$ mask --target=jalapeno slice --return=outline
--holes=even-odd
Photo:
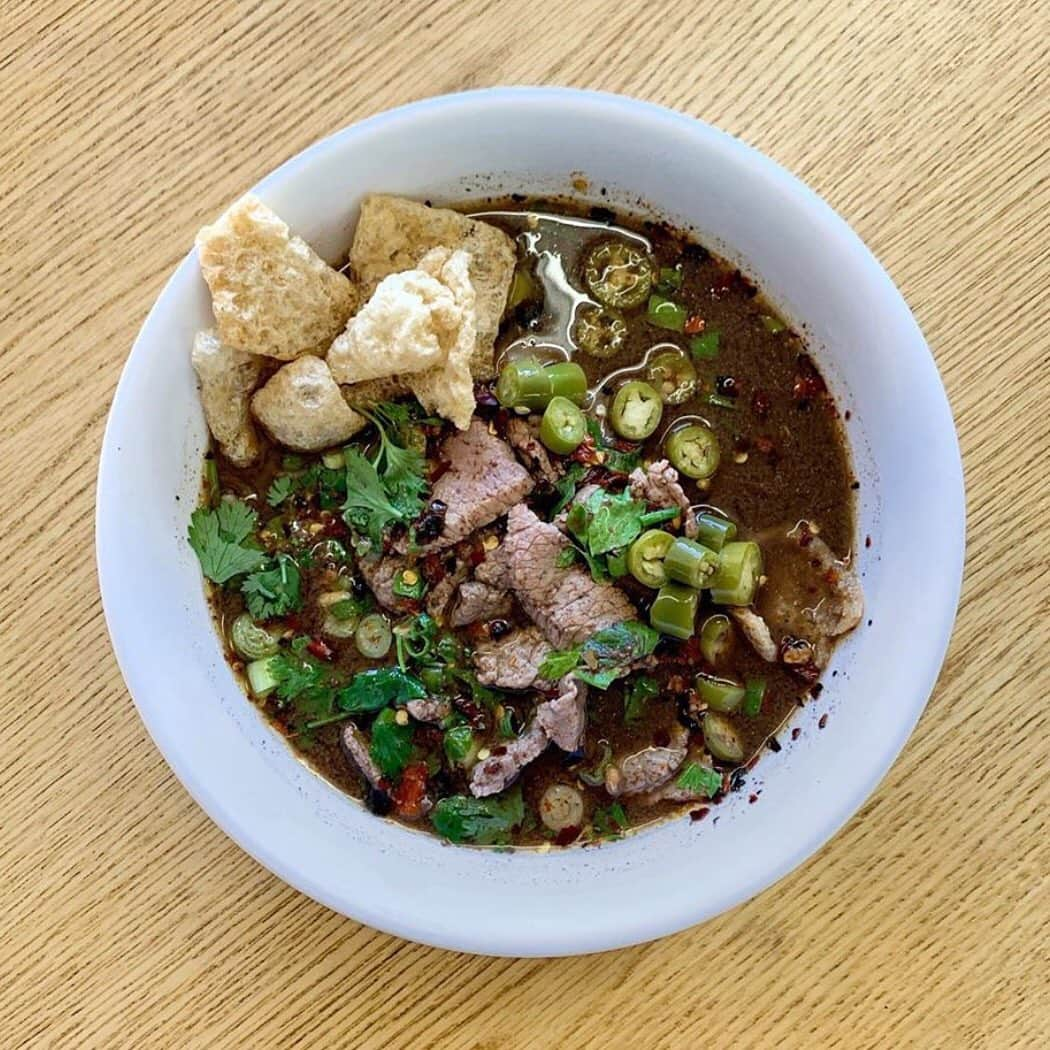
[[[740,606],[751,604],[757,590],[763,567],[762,553],[758,544],[752,541],[727,542],[719,555],[718,568],[709,581],[711,599],[718,604]]]
[[[635,380],[624,384],[615,394],[609,413],[609,422],[619,436],[639,442],[649,437],[658,428],[663,412],[663,405],[660,396],[654,388],[647,383]]]
[[[544,409],[555,396],[565,397],[579,405],[586,399],[587,383],[583,368],[572,362],[561,362],[551,365],[544,365],[535,358],[520,358],[506,364],[500,373],[495,392],[500,404],[506,407],[539,411]]]
[[[687,401],[695,394],[697,386],[697,372],[691,361],[682,353],[671,349],[655,354],[648,363],[646,374],[647,379],[660,394],[665,404],[678,405]]]
[[[729,618],[723,614],[715,614],[705,619],[700,632],[700,643],[701,653],[705,661],[712,665],[716,666],[724,660],[732,645],[732,627]]]
[[[699,599],[699,592],[680,583],[668,582],[661,587],[650,609],[650,624],[660,632],[682,640],[690,639],[694,632],[694,622]]]
[[[711,477],[718,468],[720,457],[718,441],[714,433],[708,428],[699,424],[691,424],[671,433],[667,440],[666,450],[671,463],[681,474],[699,481]]]
[[[690,538],[676,538],[667,551],[664,560],[664,567],[668,578],[696,589],[706,586],[718,568],[720,555]]]
[[[744,757],[744,745],[739,733],[726,715],[718,712],[709,711],[704,715],[703,729],[704,741],[708,750],[715,758],[728,763],[740,763]]]
[[[714,514],[707,512],[696,515],[697,539],[712,550],[721,551],[725,543],[734,539],[736,535],[736,526],[733,522]]]
[[[581,443],[586,435],[586,424],[584,416],[579,407],[566,397],[556,396],[551,399],[544,412],[539,431],[540,440],[547,449],[559,455],[566,455],[574,451]]]
[[[672,535],[661,530],[652,529],[645,532],[632,543],[627,553],[627,567],[629,572],[639,583],[652,588],[658,588],[667,583],[668,578],[664,563],[664,556],[675,541]]]
[[[615,310],[588,303],[580,305],[572,331],[572,339],[581,351],[598,358],[608,358],[614,356],[622,350],[626,342],[627,325],[622,315]]]
[[[702,673],[696,676],[695,683],[698,698],[712,710],[723,712],[729,712],[736,711],[740,706],[745,696],[745,687],[734,681]]]
[[[618,309],[629,309],[639,306],[648,299],[652,288],[654,273],[653,263],[641,249],[626,242],[617,240],[607,240],[595,246],[587,256],[584,268],[584,277],[588,288],[594,297],[606,306]]]

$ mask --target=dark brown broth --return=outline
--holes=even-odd
[[[775,313],[750,282],[723,261],[667,226],[620,217],[616,221],[649,237],[658,266],[682,265],[684,281],[676,298],[722,335],[717,360],[695,362],[704,394],[712,392],[721,377],[733,377],[737,391],[735,410],[691,402],[677,408],[667,407],[661,427],[643,448],[647,461],[663,458],[661,436],[677,416],[699,414],[713,427],[720,440],[723,459],[710,487],[703,491],[684,478],[686,491],[695,502],[714,505],[733,517],[746,537],[805,519],[819,523],[824,540],[841,556],[849,553],[854,533],[852,479],[843,427],[829,397],[798,398],[796,384],[811,373],[805,345],[796,332],[769,333],[760,316]],[[525,769],[519,781],[532,813],[545,788],[552,782],[578,783],[574,770],[595,763],[606,740],[619,755],[661,742],[678,716],[681,692],[671,686],[687,688],[700,665],[684,666],[671,652],[654,673],[664,690],[637,725],[624,725],[624,692],[620,683],[603,692],[591,689],[584,757],[565,755],[553,747]],[[738,634],[725,672],[767,680],[766,696],[760,717],[731,716],[745,738],[749,754],[756,756],[805,696],[808,687],[781,666],[764,663]],[[355,797],[362,798],[362,782],[339,750],[337,725],[288,739],[313,768]],[[616,369],[636,363],[655,342],[673,342],[685,348],[689,337],[648,326],[643,309],[629,313],[629,339],[623,354],[610,361],[575,355],[593,384]],[[223,489],[255,500],[265,521],[265,492],[280,469],[281,454],[272,449],[262,464],[246,472],[219,458],[219,473]],[[323,569],[304,572],[305,600],[295,633],[317,633],[319,616],[311,597],[332,586]],[[528,335],[536,326],[535,310],[520,309],[505,320],[497,349]],[[684,809],[667,802],[646,808],[637,801],[621,799],[633,827]],[[578,230],[567,234],[566,270],[574,285],[583,286],[571,249],[583,247],[609,231]],[[335,644],[335,667],[346,673],[390,661],[364,661],[349,641]],[[229,623],[244,608],[239,593],[215,592],[219,623]],[[326,535],[346,538],[342,522],[318,515],[317,508],[303,505],[298,512],[306,523],[324,520]],[[535,210],[585,215],[583,210],[560,201],[530,203]],[[587,817],[610,802],[602,789],[586,789]],[[542,825],[535,821],[514,840],[518,844],[543,843]],[[630,590],[644,620],[652,593],[639,586]],[[466,780],[460,772],[445,777],[445,792],[467,792]],[[521,727],[531,707],[527,697],[509,697]],[[484,208],[525,212],[520,201],[488,201]],[[270,703],[266,710],[279,729],[288,730],[284,714]],[[417,732],[440,751],[440,731],[421,727]],[[491,218],[514,236],[521,230],[520,220]],[[486,744],[500,746],[490,717]]]

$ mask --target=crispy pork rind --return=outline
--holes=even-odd
[[[248,194],[229,208],[215,224],[201,228],[196,240],[202,273],[210,289],[217,331],[222,342],[235,349],[288,361],[310,352],[324,352],[344,326],[356,304],[356,291],[346,276],[327,265],[303,239],[291,234],[286,224],[258,199]]]
[[[299,451],[318,451],[342,443],[365,426],[368,421],[347,404],[326,363],[317,357],[304,356],[282,367],[252,398],[252,409],[255,416],[277,442],[288,448]]]
[[[258,459],[261,448],[250,410],[251,396],[266,366],[266,359],[225,346],[212,329],[196,333],[191,354],[191,362],[199,380],[201,400],[209,430],[228,459],[238,467],[248,467]]]
[[[363,200],[349,259],[367,296],[385,276],[416,267],[423,256],[433,248],[461,249],[470,253],[470,279],[476,294],[476,342],[471,359],[471,372],[475,379],[491,379],[494,374],[493,346],[499,329],[516,263],[516,254],[512,238],[494,226],[471,219],[451,209],[432,208],[408,199],[374,193]]]

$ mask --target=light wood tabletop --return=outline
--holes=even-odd
[[[0,519],[5,550],[0,578],[2,648],[0,1045],[44,1047],[598,1047],[1010,1048],[1050,1046],[1050,837],[1047,826],[1050,716],[1050,499],[1044,473],[1050,446],[1050,5],[1013,0],[691,4],[655,2],[302,2],[2,0],[0,58]],[[673,106],[731,131],[799,174],[848,220],[881,259],[916,313],[943,374],[960,432],[968,486],[969,556],[961,610],[947,662],[926,713],[896,766],[857,816],[814,858],[758,898],[707,924],[654,944],[599,956],[543,961],[477,959],[409,944],[335,915],[286,886],[228,840],[179,786],[138,720],[110,650],[95,578],[92,525],[98,452],[109,402],[138,326],[200,224],[290,155],[342,125],[410,99],[494,83],[561,83],[623,92]]]

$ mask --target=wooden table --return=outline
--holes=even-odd
[[[1046,457],[1050,450],[1050,178],[1050,5],[1016,0],[706,4],[533,0],[529,3],[277,3],[0,0],[0,347],[0,516],[5,544],[0,593],[3,638],[0,1045],[48,1047],[611,1047],[1000,1048],[1050,1046],[1050,854],[1047,825],[1050,658]],[[102,428],[121,365],[148,308],[200,225],[261,176],[318,137],[392,104],[462,88],[508,82],[562,83],[621,91],[674,106],[732,131],[798,173],[840,211],[881,258],[918,315],[944,375],[961,434],[969,490],[970,558],[955,641],[927,712],[899,762],[860,814],[816,857],[774,888],[722,918],[656,944],[591,958],[535,961],[477,959],[411,945],[328,913],[259,867],[213,826],[177,783],[136,718],[110,651],[99,602],[92,545],[93,487]]]

